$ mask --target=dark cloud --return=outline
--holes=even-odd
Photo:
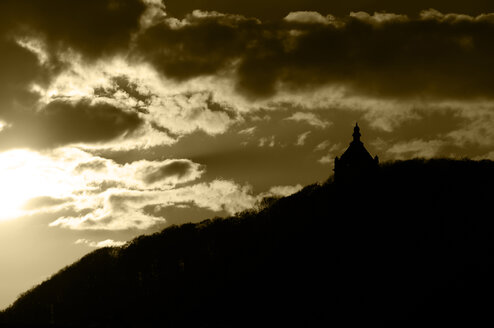
[[[258,20],[232,15],[224,15],[216,13],[193,13],[187,15],[183,22],[183,26],[178,27],[169,21],[165,21],[150,28],[140,35],[136,42],[135,54],[143,60],[151,63],[161,72],[168,77],[180,80],[184,80],[198,76],[216,74],[230,67],[236,61],[243,60],[239,73],[242,78],[238,81],[238,87],[246,95],[271,95],[274,91],[274,86],[279,70],[279,55],[283,50],[283,44],[279,36],[279,26],[269,25],[262,25]]]
[[[181,22],[171,16],[137,34],[131,45],[133,57],[150,63],[164,75],[181,81],[203,75],[221,74],[223,70],[236,65],[236,89],[246,97],[265,98],[272,96],[281,86],[292,91],[308,90],[329,84],[344,85],[355,92],[381,97],[446,97],[457,98],[492,97],[494,53],[494,19],[487,16],[475,19],[456,15],[429,15],[428,19],[418,17],[419,11],[434,6],[440,10],[476,14],[489,10],[489,4],[482,1],[475,1],[459,6],[446,1],[418,2],[411,5],[388,1],[354,1],[348,2],[299,1],[235,2],[216,1],[206,3],[201,1],[165,2],[168,13],[185,17]],[[0,28],[4,35],[18,36],[30,33],[46,42],[51,50],[72,48],[88,58],[98,58],[106,54],[128,51],[132,33],[139,31],[139,21],[147,6],[141,1],[97,0],[69,2],[60,0],[41,1],[30,0],[26,1],[4,1],[0,6],[5,16]],[[4,54],[0,54],[0,68],[7,73],[0,78],[0,96],[23,93],[40,69],[34,54],[16,44],[12,38],[2,39]],[[281,19],[293,10],[318,10],[323,16],[329,13],[339,14],[340,25],[324,24],[306,24],[285,21]],[[118,89],[146,105],[152,95],[140,93],[137,85],[124,76],[113,78],[114,89],[95,89],[95,95],[112,96]],[[389,19],[384,22],[372,21],[372,17],[351,17],[347,14],[353,10],[384,10],[408,14],[410,19]],[[276,13],[276,19],[266,22],[238,15],[191,11],[198,8],[259,17],[261,9]],[[29,99],[24,95],[15,99]],[[2,107],[8,107],[4,99]]]
[[[326,2],[265,2],[264,7],[279,6],[277,13],[286,12],[275,20],[262,22],[256,19],[237,15],[212,12],[189,11],[181,21],[168,16],[131,38],[131,34],[139,29],[139,20],[145,9],[143,1],[97,0],[78,2],[55,0],[42,2],[30,0],[21,2],[7,1],[0,3],[4,19],[0,25],[3,36],[0,40],[0,119],[10,124],[0,132],[0,148],[22,147],[43,148],[78,142],[104,142],[132,132],[141,125],[146,108],[157,95],[147,94],[137,81],[123,75],[109,77],[111,84],[94,90],[94,97],[112,98],[123,93],[136,102],[131,112],[102,102],[56,100],[36,112],[38,96],[29,91],[33,82],[37,82],[48,73],[34,53],[17,43],[15,37],[35,31],[34,35],[49,43],[49,50],[71,48],[88,58],[99,58],[103,55],[131,49],[132,57],[152,64],[163,76],[181,81],[204,75],[233,75],[236,90],[247,98],[269,98],[281,90],[297,93],[329,85],[345,86],[350,93],[381,98],[457,99],[494,98],[494,15],[486,15],[473,17],[455,14],[445,15],[432,11],[419,17],[419,11],[433,5],[442,10],[456,10],[443,1],[430,2],[426,7],[424,1],[412,8],[389,1],[353,1],[346,5],[337,1],[327,6]],[[249,15],[246,7],[254,8],[261,3],[238,2],[238,6],[219,1],[207,4],[191,1],[192,9],[202,8]],[[281,19],[291,10],[320,10],[318,22],[289,21]],[[216,123],[202,108],[187,111],[179,109],[186,121],[193,123],[185,131],[193,131],[195,119]],[[370,16],[364,13],[348,16],[348,10],[385,10],[406,13],[410,16]],[[235,111],[211,98],[206,101],[207,112],[224,112],[235,119]],[[474,1],[458,11],[477,14],[476,8],[490,9]],[[173,123],[151,122],[152,126],[161,131],[172,130]],[[335,20],[324,22],[326,13],[341,13]],[[223,132],[225,127],[212,126],[211,130]],[[169,13],[174,14],[170,2]]]
[[[492,88],[488,87],[494,80],[492,68],[494,63],[494,45],[493,40],[494,20],[476,21],[472,20],[442,21],[434,19],[406,21],[393,20],[375,25],[358,19],[350,19],[342,29],[330,26],[307,27],[307,33],[297,39],[297,45],[291,52],[279,56],[284,60],[283,71],[279,79],[296,89],[302,86],[312,86],[323,83],[341,83],[366,94],[388,97],[415,96],[457,98],[469,98],[483,96],[494,96]]]
[[[298,38],[292,51],[279,54],[282,70],[277,79],[295,90],[303,87],[308,88],[327,83],[343,84],[358,92],[380,97],[425,97],[470,98],[484,96],[493,97],[494,93],[489,86],[493,83],[494,45],[493,40],[494,22],[487,21],[483,22],[467,21],[457,22],[440,22],[436,20],[392,21],[375,25],[356,19],[351,19],[342,29],[331,26],[308,26],[304,30],[305,34]]]
[[[139,0],[94,0],[78,1],[50,0],[46,1],[28,0],[19,1],[13,0],[5,0],[0,5],[0,16],[11,32],[34,34],[36,36],[41,36],[52,49],[63,49],[70,48],[81,52],[88,57],[93,58],[105,54],[110,54],[117,50],[126,48],[132,32],[137,30],[140,18],[145,9],[144,3]]]
[[[110,78],[110,86],[100,87],[94,89],[93,92],[96,97],[101,97],[114,98],[117,92],[122,92],[126,94],[128,98],[135,100],[137,102],[136,109],[142,112],[147,113],[145,106],[149,105],[153,97],[151,93],[139,90],[139,85],[135,82],[130,80],[126,75],[121,75]]]
[[[139,33],[132,47],[133,56],[150,63],[167,77],[183,80],[199,76],[216,74],[238,62],[236,87],[245,96],[256,98],[268,97],[275,94],[280,85],[292,90],[309,89],[328,84],[344,85],[357,92],[386,97],[415,96],[431,96],[459,98],[492,96],[494,49],[493,42],[494,18],[486,16],[482,19],[469,19],[456,15],[445,16],[433,15],[426,19],[417,16],[421,10],[432,7],[445,11],[477,14],[494,9],[494,5],[483,1],[472,1],[467,4],[445,1],[421,1],[405,4],[394,1],[306,1],[290,0],[286,1],[237,2],[217,0],[207,3],[202,1],[166,2],[168,14],[185,17],[181,22],[169,17]],[[53,0],[47,1],[26,0],[22,1],[3,1],[0,5],[2,22],[0,27],[3,37],[0,41],[3,52],[0,56],[0,96],[20,95],[14,100],[27,99],[27,87],[39,73],[40,67],[34,54],[16,44],[13,37],[31,35],[45,41],[52,52],[58,49],[74,49],[86,58],[99,58],[103,55],[128,51],[132,34],[139,31],[139,22],[147,6],[142,1],[104,0],[74,1]],[[317,10],[323,15],[330,13],[338,15],[343,23],[338,28],[331,24],[305,24],[283,21],[282,17],[294,10]],[[357,10],[397,12],[411,15],[409,20],[390,20],[379,23],[348,16],[348,12]],[[151,95],[142,94],[134,83],[122,76],[113,78],[115,89],[125,91],[129,96],[146,103]],[[191,11],[199,8],[262,18],[263,14],[277,18],[267,23],[237,15]],[[113,90],[95,90],[95,94],[111,96]],[[4,99],[1,107],[9,107]]]
[[[294,91],[308,90],[327,84],[343,85],[356,92],[381,97],[436,97],[459,98],[488,97],[494,96],[491,86],[494,81],[494,18],[491,14],[476,18],[457,15],[445,15],[431,11],[419,18],[410,18],[395,16],[372,17],[365,13],[337,19],[337,24],[308,24],[286,21],[275,24],[262,24],[249,20],[240,20],[237,16],[209,15],[200,16],[181,27],[172,26],[168,21],[153,27],[141,36],[137,44],[143,58],[149,61],[168,77],[184,79],[206,74],[215,74],[235,61],[240,63],[237,73],[237,89],[245,95],[253,97],[269,97],[276,92],[279,85]]]
[[[200,75],[213,74],[223,68],[233,60],[243,53],[251,40],[256,40],[251,35],[256,29],[257,21],[244,19],[240,21],[234,16],[222,16],[200,17],[189,15],[187,19],[187,24],[182,27],[178,28],[167,22],[153,26],[140,35],[137,41],[136,55],[153,64],[156,68],[170,77],[182,80]]]
[[[4,119],[10,115],[18,106],[33,104],[37,98],[29,89],[29,84],[36,80],[41,74],[41,70],[36,57],[33,53],[17,44],[14,40],[0,36],[0,119]]]
[[[0,3],[0,119],[6,119],[20,108],[33,108],[39,98],[29,90],[33,82],[46,85],[55,74],[63,68],[54,55],[58,50],[66,50],[71,49],[83,55],[83,58],[96,58],[119,51],[126,51],[132,33],[139,28],[139,20],[146,7],[141,0],[95,0],[79,1],[49,0],[45,1],[29,0],[18,1],[12,0],[5,0]],[[47,46],[46,58],[50,63],[40,63],[39,59],[35,53],[20,43],[32,38]]]
[[[185,180],[197,170],[197,164],[194,163],[188,160],[175,160],[155,168],[150,168],[148,172],[145,173],[143,180],[145,183],[150,184],[169,179],[174,178],[177,180]]]
[[[151,98],[152,98],[152,94],[142,92],[139,90],[139,86],[136,82],[130,81],[128,77],[124,76],[116,76],[110,80],[116,85],[116,89],[124,91],[130,97],[148,104]]]
[[[92,103],[88,100],[83,100],[73,103],[63,100],[55,100],[36,112],[18,113],[11,126],[0,132],[0,147],[5,148],[19,147],[44,148],[79,142],[100,142],[107,141],[132,132],[143,123],[137,113],[123,110],[107,103],[98,102]]]

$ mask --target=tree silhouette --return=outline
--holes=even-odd
[[[494,162],[438,159],[432,160],[416,159],[384,163],[376,176],[343,184],[329,179],[326,183],[310,185],[293,195],[264,203],[257,209],[226,218],[215,218],[198,223],[173,226],[153,235],[138,237],[121,248],[103,248],[89,254],[23,295],[0,315],[0,324],[64,327],[230,327],[299,325],[308,326],[378,322],[418,323],[437,320],[442,323],[481,320],[491,321],[494,265],[494,225],[490,215],[494,181]]]

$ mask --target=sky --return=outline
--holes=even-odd
[[[308,184],[323,182],[332,174],[334,157],[340,155],[351,141],[352,127],[358,122],[366,148],[383,161],[421,157],[494,159],[494,1],[472,1],[261,0],[240,1],[218,0],[43,0],[2,0],[0,10],[0,309],[10,305],[17,296],[98,247],[121,245],[137,236],[157,232],[171,225],[230,215],[253,208],[265,197],[290,195]]]

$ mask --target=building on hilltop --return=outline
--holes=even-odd
[[[358,123],[355,124],[353,135],[353,139],[346,151],[338,158],[336,156],[334,163],[334,178],[336,182],[350,182],[371,177],[379,170],[379,161],[378,156],[372,157],[360,140],[361,135]]]

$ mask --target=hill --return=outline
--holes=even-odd
[[[451,322],[482,320],[492,321],[494,282],[494,225],[491,206],[494,182],[494,161],[445,160],[416,160],[383,163],[377,176],[343,185],[330,180],[322,185],[310,185],[290,197],[266,200],[261,208],[232,217],[170,227],[150,236],[141,236],[121,248],[105,248],[94,251],[26,293],[0,315],[2,325],[67,327],[247,327],[296,325],[306,327],[378,322],[422,323],[426,321]]]

